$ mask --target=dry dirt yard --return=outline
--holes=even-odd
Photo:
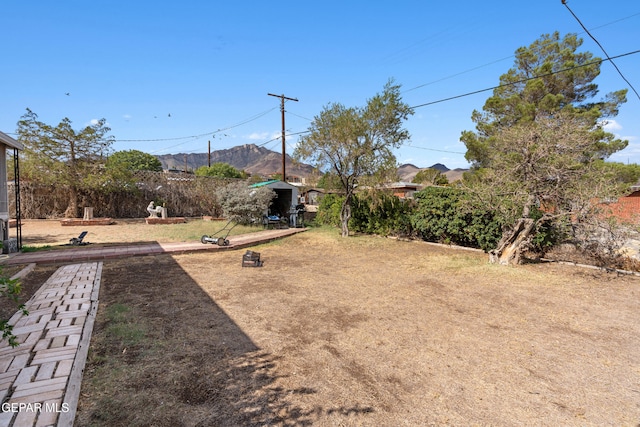
[[[153,256],[104,262],[100,301],[76,422],[77,426],[239,426],[270,425],[295,426],[490,425],[637,426],[640,422],[640,278],[559,265],[541,264],[510,268],[488,265],[487,255],[426,244],[363,236],[341,239],[335,231],[316,229],[256,248],[265,264],[259,268],[241,268],[242,251]]]

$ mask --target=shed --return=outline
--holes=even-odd
[[[298,188],[295,186],[279,180],[271,180],[250,185],[252,188],[256,188],[265,186],[273,190],[276,194],[276,196],[269,207],[268,215],[276,215],[280,217],[288,217],[291,212],[296,210],[295,209],[298,204]]]
[[[14,169],[16,201],[15,206],[16,212],[15,214],[17,234],[17,246],[15,250],[21,247],[20,209],[19,184],[19,170],[18,161],[19,163],[18,151],[24,148],[22,144],[6,134],[0,131],[0,224],[3,243],[9,240],[9,222],[10,218],[8,192],[7,177],[8,166],[7,163],[7,154],[8,150],[13,150],[13,155],[14,163],[12,166]],[[3,244],[3,252],[7,252],[7,245]]]

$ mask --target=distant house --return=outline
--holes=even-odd
[[[304,204],[308,205],[315,206],[319,205],[320,200],[324,194],[324,190],[315,188],[310,188],[302,193],[301,200]]]
[[[421,184],[412,183],[408,182],[398,182],[387,185],[386,188],[391,189],[394,195],[402,199],[412,199],[413,195],[416,191],[420,191],[424,186]]]
[[[15,161],[13,166],[16,185],[16,213],[15,217],[17,224],[17,245],[16,250],[21,247],[20,211],[19,194],[19,180],[17,164],[18,155],[18,151],[24,148],[22,144],[4,133],[0,131],[0,224],[3,243],[9,239],[9,223],[10,217],[8,197],[7,172],[8,171],[7,160],[7,151],[12,149]],[[5,252],[9,249],[6,244],[3,244],[3,251]]]

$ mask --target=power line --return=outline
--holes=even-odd
[[[256,144],[258,147],[263,146],[273,141],[275,141],[282,138],[279,136],[259,144]],[[288,133],[286,135],[287,137],[292,136],[298,135],[306,133],[310,133],[310,131],[300,131],[302,132]]]
[[[515,55],[511,55],[506,57],[492,61],[491,62],[468,69],[430,82],[422,84],[406,90],[402,91],[402,93],[406,93],[417,89],[437,83],[480,69],[503,61],[515,57]],[[592,30],[599,29],[634,17],[640,15],[640,12],[597,26],[592,28]]]
[[[274,107],[240,122],[230,126],[213,131],[197,135],[186,136],[182,137],[169,138],[155,139],[117,139],[116,142],[150,142],[171,141],[187,139],[195,139],[200,138],[222,132],[226,130],[232,129],[240,126],[255,120],[277,109],[279,107]]]
[[[423,147],[416,146],[409,144],[403,144],[406,146],[413,148],[421,149],[431,151],[442,152],[444,153],[461,154],[463,155],[467,153],[460,152],[437,149],[434,149]]]
[[[289,114],[303,119],[312,122],[310,121],[314,121],[313,120],[303,116],[298,115],[287,110],[287,114],[288,112]]]
[[[561,0],[562,3],[573,16],[585,31],[600,48],[607,58],[611,63],[622,78],[634,92],[640,101],[640,95],[633,86],[623,74],[614,61],[610,58],[608,54],[604,48],[600,43],[589,31],[584,25],[581,21],[572,10],[567,3],[567,0]]]
[[[640,50],[636,50],[609,58],[603,59],[580,65],[552,72],[547,73],[513,82],[474,91],[438,100],[425,103],[410,107],[410,108],[414,109],[427,106],[452,100],[473,95],[480,93],[497,89],[503,87],[511,86],[532,80],[549,76],[580,68],[599,63],[635,54],[640,53]]]
[[[495,64],[514,57],[515,56],[512,55],[484,64],[464,71],[445,77],[426,83],[422,84],[406,90],[402,92],[405,93],[427,86],[447,80],[467,73],[483,68],[487,66]]]

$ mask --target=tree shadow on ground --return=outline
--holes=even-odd
[[[374,412],[373,408],[364,406],[324,408],[318,405],[306,409],[291,401],[297,397],[316,394],[316,390],[309,387],[288,389],[278,385],[280,356],[262,351],[169,255],[160,255],[104,262],[100,302],[89,358],[83,379],[81,396],[75,425],[142,426],[257,426],[261,425],[308,426],[325,416],[352,418]]]

